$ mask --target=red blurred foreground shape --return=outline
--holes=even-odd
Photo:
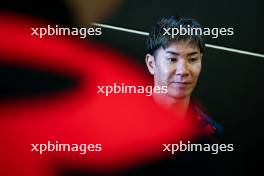
[[[0,176],[48,176],[57,175],[63,167],[86,170],[101,173],[107,173],[132,167],[165,157],[162,144],[179,142],[179,140],[190,140],[195,132],[189,122],[177,119],[156,107],[152,102],[152,98],[144,95],[112,95],[107,97],[97,93],[97,85],[113,85],[113,83],[124,83],[128,85],[151,85],[145,72],[138,67],[125,56],[98,45],[69,37],[55,36],[45,37],[41,39],[36,36],[31,36],[31,27],[47,26],[47,23],[21,16],[2,13],[0,17],[1,28],[0,33],[0,64],[7,64],[19,67],[44,71],[71,77],[78,80],[78,84],[69,90],[61,91],[54,94],[45,94],[29,98],[15,99],[0,102],[0,127],[1,141],[0,160]],[[102,144],[102,152],[86,152],[85,156],[77,152],[46,152],[41,155],[36,152],[31,152],[31,144],[47,144],[48,141],[69,144]]]

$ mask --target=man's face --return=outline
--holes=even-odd
[[[146,57],[146,62],[150,73],[154,75],[154,82],[155,86],[168,86],[168,91],[167,95],[176,98],[184,98],[190,96],[197,82],[201,69],[201,60],[202,56],[199,48],[195,45],[182,41],[183,42],[171,43],[167,48],[163,49],[162,47],[157,50],[155,56],[155,60],[153,56],[148,54]]]

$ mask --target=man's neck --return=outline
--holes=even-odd
[[[186,114],[188,110],[190,101],[190,96],[189,96],[182,98],[176,98],[161,94],[153,94],[154,101],[161,107],[166,110],[171,112],[177,116],[178,117],[185,117]]]

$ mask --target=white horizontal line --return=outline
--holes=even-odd
[[[227,51],[241,54],[253,56],[258,57],[264,58],[264,54],[257,53],[248,51],[241,50],[227,47],[214,45],[210,44],[206,44],[206,47],[217,49]]]
[[[110,25],[103,24],[97,23],[90,23],[93,25],[105,28],[112,29],[120,31],[122,31],[136,34],[148,36],[150,34],[147,32],[145,32],[137,30],[129,29],[121,27],[118,27]]]
[[[243,50],[237,49],[221,46],[209,44],[206,44],[206,47],[221,50],[231,52],[247,55],[263,58],[264,58],[264,54],[257,53]],[[147,36],[150,34],[147,32],[141,31],[133,29],[129,29],[121,27],[117,27],[112,25],[103,24],[99,23],[90,23],[93,25],[101,27],[115,30],[122,31],[130,33],[142,35]]]

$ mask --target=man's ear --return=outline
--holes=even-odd
[[[146,54],[145,59],[146,64],[150,73],[150,74],[154,75],[155,71],[155,65],[156,67],[154,56],[150,54]]]

